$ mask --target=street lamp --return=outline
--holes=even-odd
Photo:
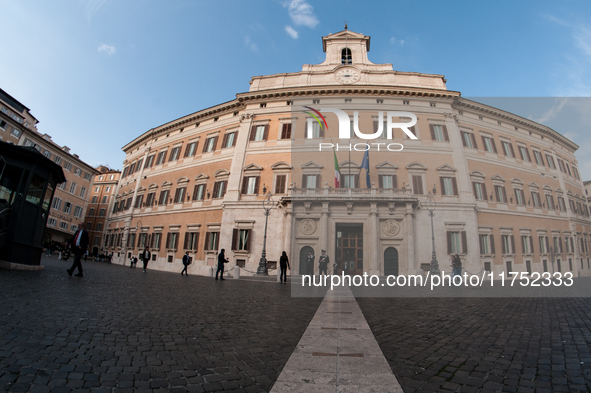
[[[431,217],[432,239],[432,257],[430,269],[430,273],[433,275],[438,275],[440,272],[438,262],[436,258],[435,244],[434,237],[434,227],[433,220],[435,208],[436,204],[433,197],[436,191],[435,187],[432,194],[430,191],[427,196],[427,199],[425,203],[425,207],[428,211],[428,215]]]
[[[269,215],[271,210],[274,206],[274,202],[272,199],[272,194],[269,192],[267,195],[266,190],[265,186],[263,189],[263,195],[265,195],[265,199],[262,201],[265,217],[265,222],[264,239],[262,253],[259,263],[259,266],[257,270],[257,275],[268,275],[266,253],[267,226],[267,224]]]

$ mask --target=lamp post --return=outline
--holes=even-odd
[[[436,258],[435,244],[434,237],[434,227],[433,220],[435,208],[436,204],[433,197],[436,191],[435,187],[432,194],[430,191],[427,196],[427,201],[425,202],[425,206],[428,211],[428,214],[431,218],[432,238],[432,257],[430,269],[430,273],[433,275],[438,275],[440,272],[438,262]]]
[[[257,270],[257,275],[268,275],[267,263],[266,254],[266,249],[267,229],[268,217],[272,208],[274,207],[274,202],[273,202],[271,193],[266,193],[266,189],[264,186],[263,191],[264,196],[265,194],[265,198],[262,202],[265,216],[265,223],[264,238],[262,254],[259,262],[259,266]]]

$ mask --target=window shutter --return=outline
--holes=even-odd
[[[461,132],[461,138],[463,146],[465,147],[467,146],[466,144],[465,137],[467,133],[465,132]]]
[[[484,236],[486,235],[479,235],[479,242],[480,254],[484,254]]]
[[[470,137],[472,141],[474,149],[478,149],[478,147],[475,136],[473,135],[475,134],[470,133]]]
[[[177,236],[174,237],[174,242],[173,249],[177,250],[178,248],[178,243],[179,237],[177,232]]]
[[[183,247],[184,249],[188,249],[189,232],[185,232],[184,243],[184,247]]]
[[[415,126],[411,126],[409,129],[414,136],[416,137],[417,135],[416,131]]]
[[[222,144],[222,148],[225,148],[227,143],[229,133],[225,133],[223,139]]]
[[[378,177],[379,181],[379,188],[383,188],[383,175],[379,175]],[[375,124],[375,121],[374,122]]]
[[[219,182],[215,182],[214,185],[213,191],[212,198],[216,198],[217,196],[218,191],[219,187]]]
[[[457,184],[456,179],[455,177],[452,177],[451,180],[452,181],[453,195],[457,196],[458,194]]]
[[[233,230],[232,239],[231,250],[237,250],[238,248],[238,242],[239,230],[235,228]]]
[[[392,181],[393,187],[395,189],[399,188],[397,186],[397,175],[393,175],[392,177]]]
[[[264,141],[268,140],[268,134],[269,128],[269,124],[268,124],[266,125],[265,126],[264,130],[263,139]]]
[[[209,138],[205,140],[202,150],[202,153],[205,153],[206,151],[207,146],[208,144],[208,140]]]
[[[533,237],[531,236],[529,236],[530,247],[530,251],[533,255],[534,251],[534,246]]]
[[[256,132],[256,126],[252,126],[251,129],[249,139],[249,141],[254,141]]]
[[[466,233],[465,231],[461,231],[462,247],[464,255],[468,253],[468,246]]]
[[[451,232],[449,231],[446,232],[447,242],[447,253],[450,254],[452,253],[452,247]]]
[[[373,120],[373,132],[376,133],[378,129],[378,126],[379,124],[377,120]]]
[[[511,151],[511,154],[514,158],[515,156],[515,154],[511,143],[508,143],[510,151]]]
[[[167,233],[166,244],[166,248],[170,248],[170,232]]]
[[[248,251],[250,250],[251,231],[252,230],[247,230],[247,236],[246,234],[247,239],[246,241],[245,250]]]
[[[502,187],[502,191],[503,195],[504,203],[508,203],[505,187],[503,185]]]
[[[521,159],[524,160],[525,160],[525,157],[524,157],[522,149],[519,148],[519,145],[518,147],[518,151],[519,149]]]
[[[220,197],[220,198],[224,197],[225,194],[227,190],[227,180],[221,182],[222,190]]]
[[[184,156],[182,157],[186,158],[188,155],[190,148],[191,144],[188,144],[185,149]]]
[[[198,250],[199,240],[199,233],[198,231],[195,235],[195,237],[194,250],[196,251]]]
[[[444,139],[445,141],[449,141],[449,137],[446,125],[442,125],[443,135],[444,133]]]
[[[525,147],[526,157],[527,155],[527,160],[531,162],[531,157],[528,149],[526,148]]]
[[[286,123],[288,124],[283,124],[282,134],[281,138],[284,139],[290,139],[291,137],[291,123]]]
[[[473,188],[473,192],[476,199],[477,199],[477,195],[476,182],[472,182]]]
[[[321,186],[320,179],[321,181],[321,176],[319,175],[315,175],[316,179],[316,188],[322,188]]]
[[[217,141],[218,143],[219,136],[215,136],[214,139],[212,151],[215,151],[217,147]]]
[[[309,175],[304,175],[306,174],[302,175],[302,188],[307,188],[307,176]]]
[[[442,195],[447,195],[446,192],[444,185],[445,185],[444,178],[442,177],[440,177],[441,194]]]
[[[431,137],[434,142],[436,140],[435,136],[434,127],[432,124],[429,125],[430,129]]]
[[[486,152],[486,148],[485,137],[481,135],[481,137],[483,145],[483,148]]]
[[[497,150],[496,145],[494,139],[491,138],[490,141],[491,139],[491,144],[493,148],[493,152],[496,153],[497,153]]]
[[[259,191],[258,193],[259,188],[260,176],[257,176],[255,182],[255,184],[254,195],[258,195]]]
[[[241,193],[242,195],[246,195],[247,191],[248,181],[248,177],[243,177],[242,184]]]
[[[494,235],[492,234],[487,235],[489,236],[491,249],[491,253],[494,254],[495,254],[494,237]]]
[[[515,247],[514,236],[512,235],[510,235],[511,245],[512,248],[511,253],[514,254],[515,252]]]
[[[354,188],[360,188],[359,179],[359,174],[355,174],[354,177]]]

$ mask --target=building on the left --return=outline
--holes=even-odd
[[[41,134],[37,129],[38,120],[30,113],[30,109],[2,89],[0,89],[0,140],[17,145],[34,147],[46,157],[62,167],[67,181],[58,185],[55,191],[46,225],[44,243],[55,241],[62,242],[72,237],[77,227],[77,224],[83,220],[86,214],[90,192],[93,182],[94,176],[99,174],[99,171],[81,160],[78,155],[71,153],[67,146],[60,146],[47,134]]]

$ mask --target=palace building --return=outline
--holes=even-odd
[[[369,62],[370,37],[347,30],[321,38],[326,60],[318,65],[304,65],[301,72],[252,77],[249,91],[237,94],[234,100],[187,115],[145,132],[123,147],[126,157],[113,204],[108,213],[103,244],[118,263],[125,263],[147,245],[153,253],[152,268],[180,272],[182,255],[188,251],[194,262],[188,269],[197,274],[208,274],[222,247],[230,261],[228,268],[239,266],[244,274],[256,272],[263,249],[266,219],[262,203],[269,192],[274,203],[268,218],[266,253],[270,269],[275,268],[282,251],[289,252],[293,274],[312,273],[305,261],[310,250],[315,256],[314,273],[321,250],[326,249],[336,272],[346,271],[351,274],[413,274],[429,267],[432,253],[430,208],[433,212],[435,247],[441,270],[451,271],[451,255],[460,254],[465,271],[472,273],[571,271],[576,275],[591,275],[589,247],[591,223],[587,201],[574,154],[578,146],[551,128],[502,110],[462,98],[460,92],[448,90],[444,76],[392,70],[392,65]]]

